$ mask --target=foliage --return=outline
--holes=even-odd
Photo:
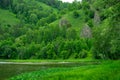
[[[6,9],[10,7],[11,7],[12,1],[13,0],[0,0],[0,7]]]
[[[96,54],[95,53],[96,59],[99,55],[99,57],[104,58],[114,59],[118,59],[120,58],[119,55],[120,57],[119,50],[120,50],[119,46],[120,40],[119,42],[120,34],[119,36],[120,29],[120,25],[119,27],[120,23],[119,24],[120,20],[119,18],[118,20],[120,13],[118,11],[120,10],[118,9],[120,6],[120,2],[115,1],[111,6],[111,0],[106,2],[106,0],[105,1],[104,6],[106,3],[107,8],[105,8],[107,15],[108,18],[105,20],[104,21],[102,25],[102,27],[96,29],[100,29],[95,31],[96,32],[95,36],[94,36],[96,40],[95,43],[95,47],[94,45],[95,49],[94,50]],[[104,15],[106,15],[105,13]]]
[[[78,12],[76,11],[74,11],[73,14],[74,17],[77,18],[80,16]]]
[[[119,28],[120,22],[120,17],[119,19],[120,13],[120,4],[119,0],[96,0],[98,1],[92,0],[82,0],[82,2],[79,2],[76,0],[72,3],[62,3],[61,1],[57,0],[0,0],[0,58],[9,59],[59,59],[80,58],[86,58],[92,56],[90,55],[94,55],[95,58],[110,59],[119,59],[120,57],[120,44],[119,46],[120,41],[119,37],[120,37],[119,33],[120,27]],[[90,28],[91,33],[87,33],[87,35],[92,35],[89,37],[82,37],[81,34],[82,30],[86,35],[86,32],[89,32],[88,29],[84,29],[84,25],[88,25]],[[96,16],[96,12],[97,12],[100,19],[99,18],[100,22],[96,26],[93,20]]]

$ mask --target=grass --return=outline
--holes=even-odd
[[[14,25],[18,23],[19,23],[19,19],[17,19],[15,14],[14,14],[8,10],[6,10],[0,9],[0,24],[5,25],[9,25],[7,24],[12,25]]]
[[[116,61],[103,61],[102,64],[98,65],[90,65],[77,67],[65,68],[52,68],[50,69],[37,71],[29,73],[25,73],[15,77],[14,77],[9,80],[120,80],[120,64],[119,66],[120,60]]]
[[[73,13],[74,12],[71,12],[63,16],[65,17],[65,18],[69,20],[73,27],[82,27],[84,23],[83,22],[83,18],[81,16],[77,18],[74,18]],[[79,11],[79,13],[80,13],[80,12]]]
[[[34,59],[22,60],[16,59],[18,60],[12,59],[8,59],[10,60],[6,59],[0,59],[0,62],[85,62],[90,61],[88,62],[92,61],[96,61],[97,63],[97,60],[93,59],[88,59],[84,58],[86,59],[70,59],[62,60],[64,59],[51,60],[48,59],[44,60]]]
[[[84,19],[85,13],[84,15],[82,10],[78,10],[78,11],[80,15],[79,17],[75,18],[74,19],[73,12],[74,11],[70,12],[69,12],[61,17],[61,19],[59,19],[49,24],[50,25],[58,25],[60,20],[63,18],[64,19],[68,20],[72,26],[72,28],[76,30],[78,33],[79,36],[81,29],[85,26],[86,22],[85,24]]]

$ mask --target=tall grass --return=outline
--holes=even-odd
[[[30,73],[26,73],[12,78],[9,80],[120,80],[120,61],[108,61],[106,62],[101,63],[103,64],[98,65],[94,65],[82,66],[78,67],[66,68],[55,68],[44,70],[42,70]]]

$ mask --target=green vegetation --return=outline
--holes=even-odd
[[[99,65],[92,65],[70,68],[60,68],[44,70],[39,71],[31,73],[27,73],[16,77],[11,78],[11,80],[15,80],[17,79],[24,80],[28,79],[33,80],[37,80],[41,79],[46,80],[46,79],[53,80],[75,80],[79,79],[86,80],[120,80],[120,74],[119,70],[120,68],[119,64],[120,54],[120,0],[82,0],[80,3],[76,0],[72,3],[64,3],[59,0],[0,0],[0,61],[25,62],[64,62],[77,62],[82,61],[86,63],[88,61],[97,61],[97,59],[108,60],[117,60],[115,61],[110,61],[103,63]]]
[[[120,12],[119,10],[120,4],[119,0],[115,0],[113,4],[112,3],[111,5],[112,1],[100,0],[96,1],[92,0],[88,1],[86,0],[82,0],[82,2],[77,2],[76,0],[72,3],[62,3],[61,1],[55,0],[50,1],[48,0],[1,0],[0,2],[1,6],[0,13],[0,56],[1,59],[78,59],[87,58],[108,59],[119,59],[120,53],[119,55],[120,49],[120,42],[119,27],[120,23],[119,18]]]
[[[95,41],[94,50],[95,52],[93,53],[96,53],[95,56],[98,57],[101,55],[102,58],[118,59],[120,58],[119,55],[120,57],[119,51],[120,53],[120,33],[119,35],[120,29],[120,19],[118,19],[120,14],[120,13],[118,13],[120,10],[118,9],[120,6],[120,2],[117,0],[112,0],[106,1],[108,0],[102,1],[104,0],[97,0],[102,2],[100,2],[101,6],[97,7],[96,8],[98,9],[100,16],[102,20],[102,22],[100,26],[99,24],[99,28],[95,29],[94,32],[95,32],[94,35]],[[98,6],[98,2],[96,1],[94,5],[94,6]],[[104,10],[101,8],[105,7]],[[101,4],[104,3],[104,5]]]
[[[18,76],[12,78],[9,80],[24,80],[28,79],[33,80],[40,80],[38,79],[47,80],[119,80],[120,78],[120,73],[119,68],[120,70],[120,64],[119,66],[120,61],[108,61],[106,62],[101,63],[103,64],[97,65],[91,65],[78,67],[66,68],[56,68],[44,70],[37,71],[29,73],[22,74]]]
[[[19,19],[16,18],[16,15],[11,12],[7,10],[0,9],[0,25],[4,26],[7,25],[5,26],[10,25],[14,25],[18,23],[19,23]]]
[[[37,59],[30,59],[24,60],[20,60],[16,59],[18,60],[12,59],[0,59],[1,62],[16,62],[20,63],[29,62],[37,63],[44,62],[42,63],[47,62],[51,62],[49,63],[56,62],[68,62],[72,63],[77,62],[86,62],[84,63],[89,62],[99,62],[101,60],[94,59],[90,58],[92,59],[88,58],[83,59],[85,58],[81,59],[55,59],[57,60],[45,59],[41,60]]]

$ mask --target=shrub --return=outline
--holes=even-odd
[[[88,51],[87,53],[87,51],[83,49],[78,55],[79,58],[86,58],[87,56]]]
[[[73,13],[73,17],[76,18],[78,18],[80,15],[78,11],[74,11]]]

